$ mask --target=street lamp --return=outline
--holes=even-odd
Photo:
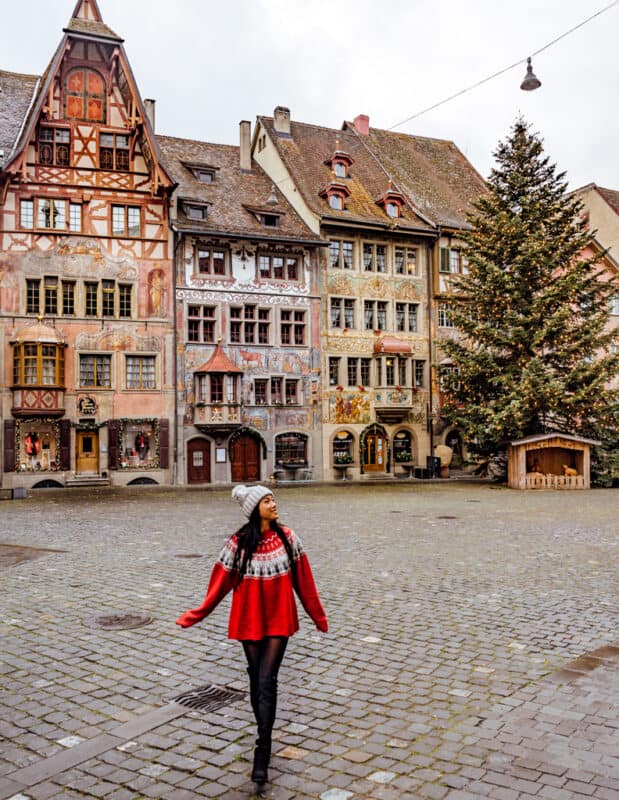
[[[525,77],[520,86],[521,90],[530,91],[535,90],[541,86],[541,82],[535,75],[532,70],[531,57],[527,57],[527,71]]]

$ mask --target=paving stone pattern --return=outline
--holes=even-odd
[[[283,488],[277,491],[282,519],[298,531],[307,549],[331,626],[328,635],[316,633],[307,617],[289,646],[280,677],[281,692],[268,797],[278,800],[393,800],[397,798],[551,800],[619,798],[619,715],[617,621],[619,493],[611,491],[521,493],[487,485],[433,484]],[[207,713],[185,710],[170,701],[183,691],[208,684],[247,690],[241,646],[226,639],[228,602],[198,626],[183,631],[173,624],[178,613],[201,602],[211,566],[225,539],[243,521],[228,491],[142,490],[36,493],[32,499],[0,503],[0,543],[53,550],[0,571],[0,661],[3,675],[0,696],[0,798],[35,800],[82,798],[189,800],[193,798],[247,798],[253,792],[249,776],[255,727],[247,700]],[[90,624],[96,615],[141,611],[153,616],[152,624],[129,630],[106,631]]]

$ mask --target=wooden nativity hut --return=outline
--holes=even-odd
[[[518,489],[590,489],[590,449],[601,442],[569,434],[555,432],[529,436],[510,443],[508,450],[508,487]]]

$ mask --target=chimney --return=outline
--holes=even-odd
[[[155,131],[155,110],[156,100],[152,99],[144,99],[145,112],[148,119],[153,132]]]
[[[287,107],[277,106],[274,110],[274,127],[278,135],[291,136],[290,115],[290,111]]]
[[[251,172],[251,121],[242,121],[239,123],[240,131],[240,168],[242,172]]]
[[[358,133],[363,136],[369,136],[369,116],[361,114],[356,116],[353,122],[355,128]]]

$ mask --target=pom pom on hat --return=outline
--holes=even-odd
[[[232,497],[238,502],[245,517],[249,519],[254,509],[265,496],[272,495],[272,490],[260,485],[250,487],[243,485],[237,485],[232,491]]]

